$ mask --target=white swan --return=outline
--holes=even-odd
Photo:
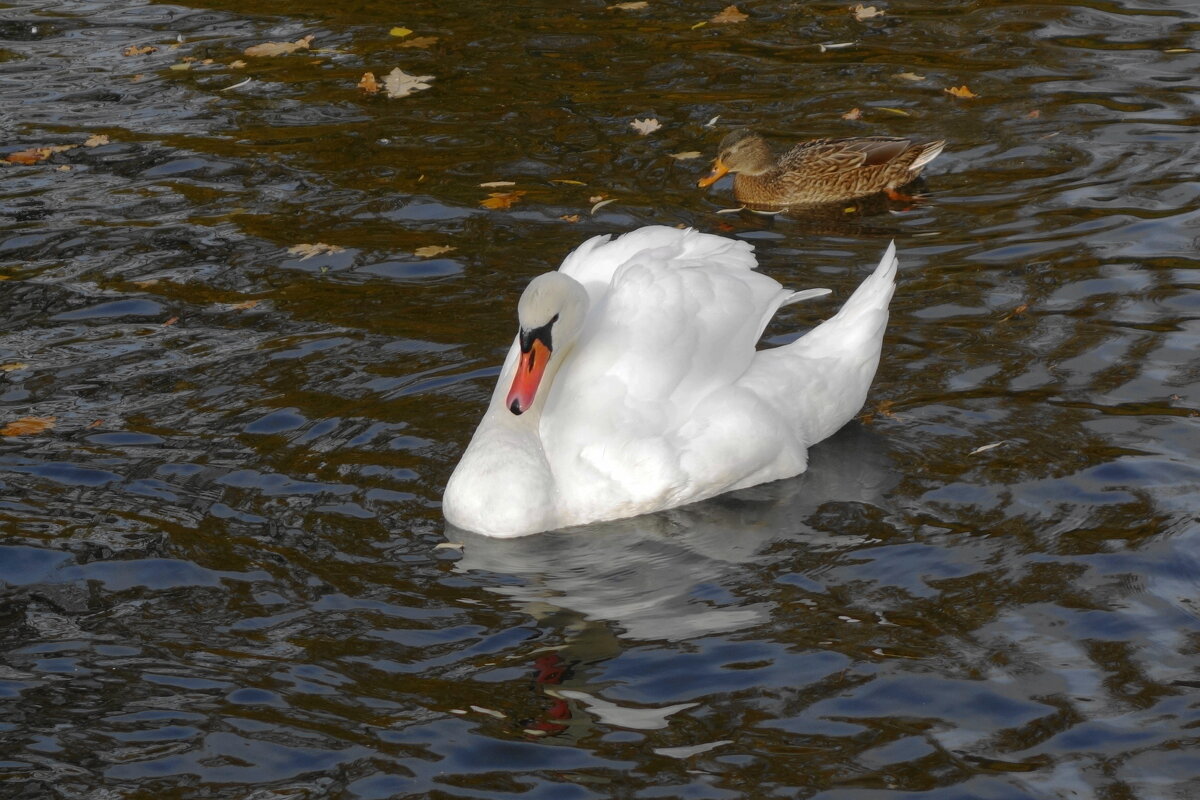
[[[834,316],[787,346],[756,352],[755,343],[780,306],[830,292],[826,288],[791,292],[759,272],[749,243],[692,231],[653,225],[613,239],[603,235],[586,241],[566,258],[559,270],[533,278],[518,303],[519,333],[506,358],[488,408],[447,485],[442,513],[453,526],[492,536],[509,537],[602,520],[632,516],[698,501],[724,492],[796,475],[806,469],[808,447],[836,432],[860,410],[878,364],[897,267],[893,242],[878,266]]]

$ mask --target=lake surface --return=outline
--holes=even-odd
[[[0,167],[0,426],[33,416],[42,430],[0,439],[0,797],[76,800],[371,798],[816,798],[834,800],[1077,798],[1171,800],[1200,797],[1200,93],[1200,6],[1191,1],[1035,2],[896,0],[862,21],[843,3],[743,2],[744,21],[710,22],[726,1],[618,7],[596,2],[134,2],[17,0],[0,7],[0,159],[37,147],[75,146]],[[440,492],[482,412],[514,329],[520,290],[587,237],[649,224],[689,225],[753,242],[763,270],[790,287],[829,286],[833,296],[785,309],[766,335],[776,345],[831,314],[896,239],[902,273],[877,381],[860,420],[815,449],[806,475],[657,515],[503,542],[445,529]],[[911,208],[875,200],[791,216],[734,212],[729,180],[696,189],[722,135],[739,124],[757,127],[778,145],[808,137],[883,134],[949,141],[918,187],[929,199]],[[365,71],[382,78],[397,66],[429,87],[395,99],[356,88]],[[312,38],[309,48],[273,58],[244,56],[247,46]],[[643,136],[630,123],[647,118],[662,126]]]

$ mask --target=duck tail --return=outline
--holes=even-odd
[[[938,140],[917,146],[921,149],[921,152],[909,167],[909,171],[917,172],[937,157],[943,150],[946,144],[945,140]]]

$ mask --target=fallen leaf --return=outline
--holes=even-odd
[[[314,36],[310,34],[293,42],[268,42],[249,47],[244,50],[244,55],[254,57],[268,57],[289,54],[301,50],[310,49]]]
[[[862,118],[862,111],[856,107],[841,115],[841,118],[847,120],[858,120]]]
[[[90,148],[109,144],[110,140],[108,136],[103,134],[94,134],[87,139],[82,146]]]
[[[743,22],[750,17],[739,11],[735,5],[730,5],[714,16],[709,21],[714,24],[730,24]]]
[[[1,365],[0,366],[0,372],[11,372],[26,369],[28,365],[22,362],[13,362]]]
[[[138,82],[144,79],[144,74],[138,73],[131,76],[130,81],[133,82]]]
[[[20,418],[0,428],[0,436],[16,436],[37,434],[54,427],[56,417],[31,417]]]
[[[343,252],[344,248],[339,246],[322,243],[313,243],[309,244],[299,244],[288,248],[287,252],[292,255],[300,255],[302,261],[315,256]]]
[[[376,94],[381,89],[380,85],[372,72],[366,72],[362,77],[356,87],[370,94]]]
[[[123,56],[134,56],[150,54],[158,51],[158,48],[154,46],[144,46],[130,45],[123,50]]]
[[[965,84],[960,87],[945,88],[943,91],[953,96],[966,99],[979,97],[973,92]]]
[[[188,62],[183,62],[181,63],[177,63],[170,66],[169,69],[177,71],[183,71],[191,69],[191,64]]]
[[[439,38],[435,36],[426,36],[422,37],[416,37],[401,43],[397,46],[405,48],[426,48],[431,46],[437,42]]]
[[[599,209],[611,203],[615,202],[615,198],[610,198],[595,203],[590,210],[590,214],[594,215]]]
[[[639,119],[635,118],[630,124],[639,134],[644,136],[662,127],[658,120],[653,118]]]
[[[479,188],[492,188],[514,186],[517,184],[512,181],[504,181],[492,181],[479,184]]]
[[[56,170],[62,172],[71,171],[72,167],[69,165],[61,165],[56,168]]]
[[[237,59],[229,64],[229,67],[235,69],[242,69],[247,66],[247,62],[240,59]]]
[[[705,123],[704,127],[711,128],[715,126],[716,122],[720,119],[720,114],[712,118],[706,123]]]
[[[101,419],[97,419],[90,423],[85,427],[88,429],[93,429],[102,426],[105,422]]]
[[[388,98],[398,98],[408,96],[414,92],[431,88],[428,81],[434,80],[434,76],[415,76],[407,74],[399,68],[396,68],[385,77],[384,85]]]
[[[434,546],[433,550],[444,550],[448,549],[460,551],[464,550],[464,544],[455,542],[443,542]]]
[[[1028,309],[1028,304],[1023,302],[999,320],[1001,322],[1005,322],[1014,317],[1024,314]]]
[[[860,21],[864,21],[871,18],[884,15],[884,11],[880,10],[873,6],[864,6],[861,4],[857,4],[850,9],[856,20]]]
[[[233,303],[228,306],[230,310],[247,310],[256,307],[262,301],[258,299],[252,299],[240,302]]]
[[[35,164],[48,158],[56,153],[74,149],[77,145],[55,145],[44,147],[37,147],[11,153],[4,159],[11,163],[30,165]]]
[[[925,80],[926,76],[916,74],[912,72],[897,73],[895,77],[901,79],[915,82]]]
[[[560,216],[560,219],[566,222],[571,223],[577,223],[581,221],[581,216],[578,214],[572,214],[568,215],[564,215]]]
[[[745,206],[741,206],[736,208],[719,209],[714,213],[721,214],[728,214],[739,213],[747,208]]]
[[[699,28],[707,25],[709,23],[706,21],[700,21],[691,26],[690,30],[695,30]]]
[[[173,316],[161,324],[165,327],[173,325],[179,321],[179,316]]]
[[[872,109],[883,111],[902,116],[911,116],[911,113],[902,109],[890,107],[876,106]]]
[[[1007,443],[1003,440],[981,446],[971,451],[968,455],[975,455],[992,449]]]
[[[698,158],[702,156],[701,151],[686,151],[678,153],[669,154],[669,157],[678,160],[688,160]]]
[[[878,403],[876,410],[882,416],[894,419],[895,415],[891,410],[891,409],[895,402],[889,398]]]
[[[489,193],[489,197],[481,202],[481,206],[492,209],[508,209],[528,192],[523,190],[518,190],[505,193]]]
[[[581,181],[570,179],[550,179],[550,182],[559,184],[577,186],[583,186],[587,185],[586,183]]]
[[[151,279],[137,281],[133,281],[134,285],[140,288],[147,289],[160,283],[159,279],[155,278]]]
[[[605,199],[605,195],[596,195],[588,198],[588,203],[597,203]]]
[[[421,257],[432,257],[456,250],[457,248],[453,246],[439,245],[431,245],[414,249],[414,254]]]
[[[615,4],[607,7],[608,9],[637,10],[646,8],[649,4],[643,0],[637,0],[633,2],[624,2]]]
[[[400,26],[390,28],[389,35],[400,38],[406,37],[412,34],[413,30]]]
[[[1035,109],[1027,113],[1025,116],[1026,119],[1035,119],[1040,118],[1041,114],[1040,110]]]
[[[219,91],[224,92],[239,88],[248,84],[253,80],[249,77],[237,83],[224,88]]]
[[[817,47],[823,52],[830,50],[842,49],[854,46],[856,42],[842,42],[838,43],[817,43]]]

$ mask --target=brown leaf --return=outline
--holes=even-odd
[[[653,118],[639,119],[635,118],[630,124],[639,134],[644,136],[657,130],[662,127],[658,120]]]
[[[399,68],[395,68],[385,77],[384,87],[389,98],[398,98],[407,96],[415,92],[431,88],[428,81],[434,80],[434,76],[418,76],[407,74]]]
[[[375,94],[379,92],[381,87],[372,72],[367,72],[362,77],[356,87],[370,94]]]
[[[254,57],[268,57],[289,54],[301,50],[309,49],[315,36],[311,34],[293,42],[268,42],[249,47],[244,50],[244,55]]]
[[[407,48],[427,48],[439,41],[439,37],[433,36],[424,36],[422,37],[416,37],[397,44],[396,47]]]
[[[915,82],[925,80],[925,76],[916,74],[912,72],[902,72],[895,75],[896,78]]]
[[[1029,112],[1025,115],[1025,119],[1038,119],[1041,115],[1041,111],[1036,109]]]
[[[894,418],[895,414],[891,410],[894,404],[894,400],[886,399],[878,403],[876,410],[880,415],[889,418]]]
[[[560,216],[560,219],[566,222],[571,223],[577,223],[581,221],[581,216],[578,214],[572,214],[568,215],[564,215]]]
[[[242,69],[247,66],[247,62],[241,59],[237,59],[229,64],[229,67],[233,69]]]
[[[508,209],[515,203],[519,201],[521,197],[528,193],[524,190],[517,190],[512,192],[502,193],[489,193],[489,197],[481,202],[481,206],[492,209]]]
[[[720,12],[712,17],[709,21],[715,24],[730,24],[743,22],[750,17],[739,11],[735,5],[729,5]]]
[[[841,118],[847,120],[858,120],[862,118],[862,111],[856,107],[841,115]]]
[[[8,363],[0,365],[0,372],[9,372],[22,370],[28,367],[27,363],[19,362]]]
[[[439,245],[431,245],[417,248],[414,250],[414,254],[421,257],[432,257],[456,250],[457,248],[453,246]]]
[[[52,146],[30,148],[26,150],[15,152],[8,155],[5,160],[11,163],[30,165],[35,164],[48,158],[55,153],[61,152],[74,149],[77,145],[56,145]]]
[[[328,253],[332,254],[345,251],[343,247],[321,243],[313,243],[309,244],[300,244],[289,247],[287,251],[289,254],[302,256],[300,260],[305,260],[312,257]]]
[[[635,1],[617,3],[606,8],[610,9],[631,10],[638,10],[646,8],[649,4],[644,0],[633,0]]]
[[[678,160],[689,160],[702,157],[702,153],[699,151],[685,151],[677,153],[669,154],[669,157]]]
[[[90,423],[85,427],[88,429],[93,429],[102,426],[105,422],[101,419],[97,419]]]
[[[965,84],[960,87],[945,88],[943,91],[953,96],[966,99],[979,97],[973,92]]]
[[[132,56],[145,55],[157,52],[158,48],[154,46],[144,46],[130,45],[123,50],[123,56]]]
[[[230,304],[229,307],[230,310],[247,310],[255,307],[262,301],[258,299],[252,299],[244,301]]]
[[[173,325],[179,321],[179,316],[173,316],[161,324],[165,327]]]
[[[864,21],[871,18],[884,15],[884,11],[880,10],[873,6],[864,6],[861,4],[857,4],[850,9],[856,20],[860,21]]]
[[[54,427],[56,417],[34,417],[23,417],[9,423],[0,429],[0,436],[16,436],[37,434]]]
[[[110,140],[108,136],[103,134],[94,134],[87,139],[82,146],[90,148],[109,144]]]

